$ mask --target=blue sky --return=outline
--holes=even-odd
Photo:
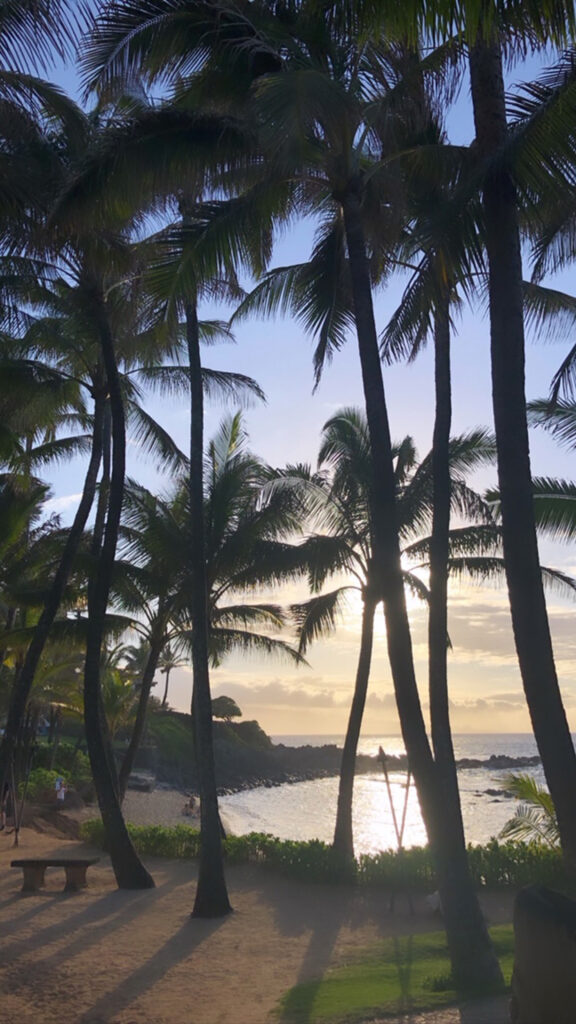
[[[210,348],[205,354],[205,365],[252,375],[266,392],[268,403],[248,409],[245,420],[253,450],[272,465],[315,460],[321,428],[326,419],[342,406],[363,404],[355,340],[353,336],[327,369],[316,394],[312,395],[312,342],[293,321],[244,322],[236,329],[236,344]],[[352,606],[332,641],[315,645],[309,653],[310,669],[295,669],[290,665],[232,658],[212,674],[214,693],[228,693],[238,700],[247,717],[255,717],[272,733],[336,733],[344,729],[354,673],[359,633],[359,609]],[[454,647],[450,660],[454,726],[456,731],[528,731],[529,725],[514,655],[506,597],[502,589],[459,587],[452,593],[450,631]],[[454,433],[492,423],[488,323],[481,311],[464,312],[453,347]],[[413,365],[385,368],[385,382],[393,437],[413,436],[422,455],[431,447],[433,417],[432,351],[425,351]],[[576,609],[562,600],[550,599],[551,623],[568,713],[576,728],[576,642],[573,638]],[[397,727],[381,618],[365,725],[367,732],[393,732]],[[543,397],[568,345],[542,345],[530,337],[527,352],[527,397]],[[541,431],[532,434],[532,462],[534,475],[574,476],[574,457],[564,453]],[[188,438],[187,404],[152,398],[149,408],[185,450]],[[312,241],[313,225],[305,222],[282,238],[275,251],[274,266],[305,260]],[[78,463],[54,477],[55,505],[69,512],[81,485],[83,467]],[[447,123],[452,142],[468,143],[473,132],[466,82]],[[171,482],[140,456],[131,442],[130,473],[153,489],[165,490]],[[424,690],[426,677],[425,614],[415,606],[411,610],[417,668]],[[185,710],[190,704],[191,673],[183,668],[172,673],[170,701],[175,707]],[[382,328],[399,301],[403,286],[398,279],[376,298],[377,325]],[[543,543],[543,561],[576,573],[574,550]],[[226,409],[212,403],[207,410],[206,432],[210,437]],[[531,77],[540,62],[533,60],[510,71],[510,82]],[[485,471],[473,480],[480,489],[495,483],[495,472]],[[74,76],[62,69],[56,77],[65,88],[74,89]],[[274,599],[295,600],[305,597],[302,588],[293,588]],[[572,274],[566,274],[555,285],[570,290]],[[225,319],[227,311],[218,310],[216,315]]]

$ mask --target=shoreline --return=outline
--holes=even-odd
[[[268,775],[243,776],[235,782],[227,780],[226,784],[217,786],[218,797],[260,788],[272,788],[339,776],[340,766],[338,757],[338,764],[320,765],[315,768],[310,766],[302,770],[285,771],[280,770]],[[464,757],[456,760],[456,770],[508,770],[513,773],[519,769],[538,767],[541,763],[540,757],[536,755],[517,757],[493,754],[484,759]],[[382,770],[382,764],[379,758],[367,755],[358,755],[356,763],[356,775],[375,773],[380,774]],[[335,749],[341,757],[341,748],[334,748],[332,744],[327,748],[310,746],[289,748],[279,743],[282,752],[305,750],[307,760],[314,760],[313,750],[319,752],[319,761],[323,758],[323,750],[328,749],[331,762]],[[386,766],[390,773],[407,772],[408,762],[406,755],[386,755]],[[170,780],[159,780],[170,784]]]

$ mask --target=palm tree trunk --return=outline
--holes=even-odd
[[[372,518],[374,534],[374,558],[375,584],[384,604],[389,657],[402,732],[410,764],[417,786],[423,814],[430,840],[434,841],[436,820],[434,790],[434,765],[427,737],[416,680],[402,574],[395,502],[396,494],[392,449],[379,350],[373,308],[372,295],[362,220],[359,190],[352,185],[341,198],[350,266],[359,352],[373,467]]]
[[[120,801],[124,800],[128,779],[132,771],[135,759],[141,743],[145,727],[148,708],[148,702],[158,662],[164,643],[164,636],[151,641],[149,653],[143,673],[136,716],[129,744],[123,758],[118,777],[118,785]]]
[[[445,922],[454,978],[458,988],[469,989],[493,984],[497,978],[492,955],[481,956],[475,959],[463,954],[460,946],[459,925],[453,909],[459,901],[463,883],[456,864],[454,874],[450,872],[451,845],[446,834],[446,819],[437,771],[428,740],[416,680],[400,559],[400,550],[395,509],[395,483],[391,444],[362,220],[360,198],[357,190],[350,188],[342,200],[352,284],[359,349],[373,464],[373,487],[372,512],[374,528],[374,559],[379,591],[384,601],[389,658],[403,737],[410,767],[415,779],[421,808],[436,866],[441,894],[446,903]],[[478,932],[467,937],[481,951],[483,924],[479,923]]]
[[[169,684],[169,678],[171,670],[171,667],[167,666],[165,670],[166,678],[165,687],[161,705],[162,709],[166,707],[168,694]]]
[[[0,755],[0,782],[6,777],[14,746],[22,724],[37,668],[54,621],[59,609],[62,598],[94,499],[99,468],[102,456],[104,404],[102,398],[95,398],[91,454],[80,501],[66,540],[59,564],[52,582],[47,599],[34,631],[34,635],[25,655],[21,670],[15,680]]]
[[[112,421],[112,467],[107,516],[102,547],[88,590],[88,626],[84,681],[84,704],[86,737],[93,778],[113,868],[119,888],[136,889],[154,887],[153,880],[136,853],[125,825],[118,796],[117,779],[110,739],[101,701],[100,682],[101,655],[109,593],[114,563],[123,497],[125,470],[125,425],[123,404],[112,336],[104,307],[104,300],[99,290],[94,287],[93,302],[93,315],[98,327],[102,355],[108,383]]]
[[[110,401],[106,398],[104,409],[102,453],[102,469],[93,530],[92,550],[96,555],[100,550],[102,545],[104,533],[109,494],[111,467],[111,454],[112,432]]]
[[[505,166],[497,166],[495,157],[507,134],[507,126],[501,49],[497,41],[479,40],[470,55],[471,84],[478,149],[485,161],[494,160],[485,177],[483,195],[489,275],[493,407],[496,434],[503,545],[514,637],[525,694],[546,780],[556,808],[563,853],[570,872],[576,875],[576,758],[558,684],[540,567],[534,516],[529,444],[526,414],[522,268],[516,193],[510,174]]]
[[[448,570],[451,488],[449,447],[451,426],[450,295],[447,289],[439,302],[435,317],[435,418],[432,454],[433,512],[430,543],[429,620],[429,689],[431,729],[439,790],[439,805],[443,820],[442,842],[438,844],[437,860],[439,888],[452,962],[458,964],[456,975],[472,980],[480,975],[495,985],[503,985],[502,975],[481,910],[469,869],[449,714],[447,655],[448,620]]]
[[[364,593],[361,640],[353,698],[351,706],[341,762],[335,830],[333,844],[334,851],[344,859],[350,861],[354,859],[353,827],[352,820],[353,792],[357,749],[365,705],[371,662],[373,643],[374,616],[377,602]]]
[[[201,837],[199,871],[193,916],[202,918],[223,916],[231,911],[225,880],[214,761],[212,716],[208,656],[208,632],[209,628],[205,544],[203,469],[203,395],[197,308],[190,302],[186,309],[186,327],[188,347],[191,405],[190,449],[190,471],[189,486],[192,542],[190,552],[193,585],[191,597],[193,690],[192,713],[201,810]]]

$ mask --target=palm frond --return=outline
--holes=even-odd
[[[174,472],[183,472],[188,463],[187,458],[174,441],[170,434],[148,413],[139,405],[134,402],[127,402],[126,406],[128,423],[135,443],[143,448],[147,454],[152,454],[157,459],[159,466]]]
[[[559,444],[569,449],[576,447],[576,404],[568,400],[558,400],[554,402],[543,400],[536,400],[528,403],[528,418],[530,425],[542,427],[549,432]]]
[[[294,662],[298,665],[306,666],[307,663],[301,652],[297,650],[284,640],[264,634],[259,634],[252,631],[212,628],[209,639],[213,663],[219,664],[223,656],[229,653],[233,653],[248,656],[257,656],[276,657]]]
[[[326,594],[315,597],[306,602],[292,605],[290,611],[296,624],[299,641],[299,652],[306,652],[311,643],[315,640],[326,636],[334,631],[338,618],[342,615],[345,605],[346,596],[353,588],[345,586]]]

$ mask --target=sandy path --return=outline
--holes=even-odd
[[[253,867],[230,867],[227,874],[234,913],[221,921],[191,920],[195,866],[181,861],[149,860],[157,886],[153,892],[119,892],[106,857],[89,871],[89,889],[77,894],[64,895],[62,869],[48,870],[46,888],[37,894],[20,895],[21,873],[8,866],[15,854],[9,837],[0,832],[0,1019],[3,1024],[265,1024],[286,1019],[273,1013],[281,994],[298,981],[319,976],[357,950],[384,936],[433,929],[437,925],[422,903],[412,917],[402,902],[391,915],[384,893],[296,883]],[[91,854],[87,847],[23,830],[18,856]],[[510,920],[510,898],[488,899],[488,915],[493,922]],[[454,1012],[441,1019],[478,1024],[481,1020]],[[495,1024],[497,1016],[485,1018]]]

